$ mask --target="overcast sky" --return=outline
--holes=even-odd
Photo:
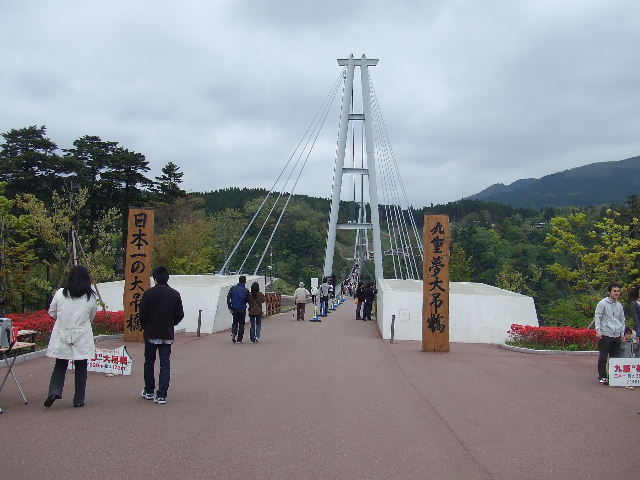
[[[446,0],[384,1],[314,0],[52,1],[4,2],[0,13],[0,131],[45,124],[49,137],[64,149],[82,135],[95,135],[147,156],[153,178],[169,160],[182,167],[186,191],[206,191],[233,186],[270,187],[341,71],[335,59],[353,55],[381,59],[370,73],[409,199],[416,207],[461,199],[496,183],[544,175],[589,163],[624,159],[640,154],[640,3],[636,0]],[[339,117],[340,92],[296,192],[330,198]]]

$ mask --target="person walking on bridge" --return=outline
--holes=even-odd
[[[375,299],[376,293],[373,282],[370,282],[366,287],[362,288],[361,293],[361,297],[363,304],[363,320],[367,320],[371,321],[372,307]]]
[[[296,289],[294,293],[294,302],[296,306],[297,321],[303,321],[305,320],[304,316],[306,307],[306,300],[310,295],[310,293],[305,287],[304,281],[299,283],[299,288]]]
[[[232,343],[243,343],[244,329],[245,325],[247,304],[249,301],[249,296],[250,294],[245,285],[246,283],[246,277],[243,275],[239,277],[239,283],[236,285],[230,288],[227,297],[227,302],[228,308],[232,315]]]
[[[153,278],[156,285],[144,292],[141,302],[139,316],[144,333],[145,346],[144,355],[144,380],[145,386],[141,394],[143,398],[149,400],[153,399],[157,404],[165,405],[170,381],[170,358],[172,345],[174,341],[174,328],[185,317],[180,292],[168,286],[169,273],[166,267],[158,266],[153,271]],[[155,383],[155,376],[154,371],[156,356],[156,350],[160,360],[159,381],[158,388],[154,397]]]
[[[355,299],[356,307],[355,316],[356,320],[360,320],[361,318],[361,312],[363,301],[362,291],[363,287],[363,283],[359,282],[355,291]]]
[[[265,295],[259,291],[259,285],[257,282],[253,282],[251,286],[251,291],[249,297],[249,309],[248,309],[250,320],[250,339],[251,343],[258,343],[261,335],[261,319],[263,314],[262,309],[262,305],[265,301]]]
[[[327,279],[328,278],[324,277],[322,283],[319,288],[320,308],[321,316],[327,316],[328,312],[328,304],[330,287],[328,283]]]

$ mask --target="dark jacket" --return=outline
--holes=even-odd
[[[253,294],[249,293],[248,306],[249,304],[248,313],[251,316],[263,316],[262,309],[262,305],[265,301],[265,295],[261,292],[257,292],[256,295],[257,298],[253,299]]]
[[[245,286],[245,284],[240,283],[230,288],[227,297],[227,303],[228,309],[237,312],[242,312],[246,311],[248,301],[249,291]]]
[[[631,307],[631,311],[634,321],[634,328],[636,332],[636,335],[640,335],[640,305],[639,301],[632,301],[630,305]]]
[[[144,339],[159,339],[174,340],[174,326],[180,323],[184,316],[183,306],[179,292],[165,284],[158,284],[144,292],[140,306],[140,320],[144,333]]]
[[[362,303],[371,303],[375,300],[376,292],[374,288],[370,287],[367,286],[362,288],[360,293],[358,297]]]

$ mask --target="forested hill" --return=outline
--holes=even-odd
[[[592,206],[608,204],[623,204],[630,195],[637,194],[640,190],[640,155],[625,160],[595,163],[584,166],[545,176],[539,179],[522,179],[508,185],[500,184],[495,184],[468,198],[506,204],[518,207],[541,208],[549,206],[555,207],[572,206]]]
[[[204,199],[204,203],[205,211],[210,214],[222,211],[229,208],[238,209],[242,209],[246,203],[256,199],[262,200],[268,193],[266,189],[260,188],[245,188],[231,187],[208,192],[193,194],[200,196]],[[329,213],[330,203],[329,199],[308,196],[304,195],[293,195],[292,198],[303,201],[309,208],[326,212],[327,218]],[[283,204],[286,200],[289,194],[285,192],[284,198],[278,203]],[[277,198],[278,194],[277,192],[270,195],[273,199]]]

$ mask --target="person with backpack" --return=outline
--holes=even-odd
[[[250,292],[248,305],[249,305],[248,311],[250,320],[250,339],[251,343],[258,343],[261,335],[261,319],[263,314],[262,309],[262,305],[265,301],[265,295],[259,291],[259,285],[257,282],[253,282],[251,286],[251,292]]]
[[[245,325],[247,304],[249,301],[249,296],[250,294],[245,285],[246,283],[246,277],[243,275],[239,277],[239,283],[236,285],[230,288],[227,297],[227,302],[228,308],[231,313],[233,318],[232,325],[232,330],[231,334],[233,343],[243,343],[244,329]]]

